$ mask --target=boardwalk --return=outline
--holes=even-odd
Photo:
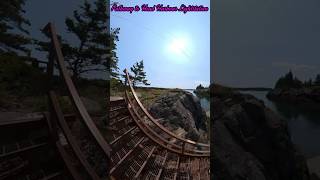
[[[50,79],[53,75],[53,63],[57,63],[62,77],[69,92],[69,97],[73,104],[75,110],[74,114],[64,114],[59,104],[56,92],[52,88],[48,88],[48,94],[50,106],[49,111],[27,117],[15,118],[15,121],[8,120],[0,125],[1,139],[4,143],[0,150],[0,179],[72,179],[76,180],[89,179],[97,180],[104,179],[117,179],[121,180],[142,179],[148,180],[153,179],[173,180],[178,179],[191,179],[206,180],[210,179],[210,166],[209,162],[210,146],[182,138],[171,132],[152,117],[140,101],[133,88],[127,70],[127,84],[129,88],[125,93],[125,97],[111,98],[108,121],[105,128],[90,116],[83,104],[65,66],[63,57],[55,30],[51,23],[44,29],[51,38],[52,46],[48,67],[48,87],[50,87]],[[76,123],[81,123],[81,133]],[[17,129],[20,133],[13,133]]]

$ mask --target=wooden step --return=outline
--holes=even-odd
[[[120,166],[126,159],[130,157],[130,156],[133,152],[138,146],[145,138],[143,137],[139,139],[138,142],[136,142],[132,149],[131,149],[125,154],[126,155],[122,157],[119,162],[118,162],[112,167],[110,171],[110,175],[112,175]]]
[[[132,127],[129,129],[124,133],[123,134],[112,141],[111,140],[110,145],[112,145],[118,141],[122,139],[121,138],[125,137],[125,136],[134,130],[138,128],[134,126],[135,127]]]
[[[60,179],[64,179],[61,177],[65,176],[63,172],[63,171],[54,172],[50,174],[46,174],[43,170],[40,170],[36,172],[31,172],[30,174],[26,174],[19,176],[15,177],[15,179],[20,180],[52,180],[56,179],[56,180]]]
[[[124,111],[128,109],[127,108],[126,106],[120,106],[118,107],[111,107],[109,111],[109,113],[118,112]]]
[[[10,159],[4,160],[3,159],[0,163],[0,179],[8,179],[13,176],[21,172],[29,163],[26,161],[25,161],[19,157],[15,157]]]
[[[111,126],[111,127],[119,123],[123,123],[121,122],[126,121],[128,124],[128,122],[132,122],[132,121],[131,117],[130,117],[126,115],[125,116],[118,118],[111,119],[111,123],[110,121],[109,126]],[[125,123],[124,125],[126,125]]]
[[[148,155],[145,159],[142,160],[144,160],[142,165],[140,167],[137,173],[135,174],[134,179],[138,179],[138,177],[139,177],[141,173],[144,169],[146,165],[150,159],[157,147],[155,146],[153,146]]]
[[[47,145],[48,143],[48,138],[46,137],[39,137],[41,138],[33,139],[28,139],[21,141],[13,143],[14,144],[2,145],[0,148],[0,158],[3,158],[9,156],[17,155],[17,154],[40,148]]]

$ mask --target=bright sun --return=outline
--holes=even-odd
[[[189,35],[184,33],[179,33],[169,39],[168,40],[165,47],[165,54],[166,54],[168,59],[175,63],[184,64],[188,62],[189,62],[193,47],[191,42],[192,42]]]
[[[170,52],[176,55],[182,55],[184,51],[185,52],[187,44],[187,43],[186,39],[182,38],[177,38],[173,39],[169,44],[169,47],[168,48]]]

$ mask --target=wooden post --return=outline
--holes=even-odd
[[[185,142],[183,142],[182,147],[182,156],[184,154],[185,146]]]
[[[49,94],[53,89],[53,82],[54,64],[54,56],[52,46],[52,42],[50,43],[49,60],[47,66],[47,71],[46,69],[47,77],[47,83],[46,85],[48,101],[48,113],[49,111],[48,117],[49,125],[52,131],[52,137],[54,141],[58,141],[59,140],[57,132],[57,125],[56,118],[54,115],[53,111],[52,102],[50,101]],[[48,26],[50,23],[43,29],[43,32],[48,33],[49,33],[49,28]]]

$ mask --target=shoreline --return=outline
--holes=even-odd
[[[266,96],[269,99],[275,101],[279,101],[291,103],[307,103],[320,105],[320,87],[313,87],[311,88],[300,88],[280,89],[273,89],[268,92]]]

